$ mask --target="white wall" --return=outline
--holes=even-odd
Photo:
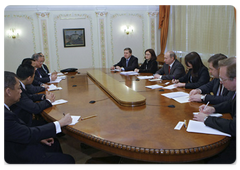
[[[109,67],[118,62],[123,55],[123,50],[126,46],[132,48],[133,54],[139,58],[139,62],[143,62],[144,52],[147,48],[151,48],[155,49],[157,56],[160,51],[159,38],[160,40],[160,32],[158,29],[158,6],[8,6],[5,10],[5,19],[4,28],[5,32],[4,39],[4,58],[5,60],[4,65],[6,70],[15,72],[17,67],[21,62],[23,58],[29,57],[36,52],[43,52],[46,59],[45,63],[49,66],[50,70],[59,70],[70,67],[83,68],[93,68]],[[78,47],[64,48],[63,41],[63,28],[85,28],[85,35],[86,47]],[[11,28],[21,29],[21,34],[16,39],[12,39],[7,36],[7,31]],[[120,29],[124,25],[130,25],[134,27],[134,33],[127,35]]]

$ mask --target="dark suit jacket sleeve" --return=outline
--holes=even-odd
[[[41,126],[33,127],[29,127],[25,124],[19,120],[15,114],[9,111],[6,112],[7,109],[5,109],[5,140],[7,141],[11,141],[17,143],[25,144],[34,143],[41,141],[42,139],[46,139],[52,137],[54,137],[56,134],[56,129],[54,123],[49,123]]]
[[[163,67],[156,72],[155,74],[157,74],[161,75],[165,74],[164,69],[164,65],[167,65],[164,63]]]
[[[217,80],[218,79],[213,79],[213,80],[199,87],[200,90],[201,88],[202,94],[211,94],[209,93],[214,91],[213,90],[214,84],[218,83]]]
[[[158,64],[156,60],[150,60],[148,64],[147,63],[146,61],[147,61],[146,59],[139,69],[139,72],[142,73],[155,73],[158,69]],[[147,64],[147,69],[146,70],[146,66]]]
[[[168,65],[165,64],[164,67],[164,71],[165,75],[162,76],[162,79],[165,80],[179,79],[181,77],[185,75],[185,70],[182,64],[176,59],[170,71],[170,74],[168,74]]]
[[[222,96],[218,96],[207,94],[205,98],[205,102],[206,104],[209,100],[211,104],[218,104],[228,100],[231,100],[235,92],[231,91],[229,91],[228,90],[227,95]]]
[[[125,67],[124,62],[126,62],[126,60],[123,56],[120,61],[116,64],[115,63],[114,67],[119,66],[120,67],[124,67],[124,65]]]
[[[138,68],[138,58],[137,58],[133,56],[132,55],[129,61],[128,66],[127,68],[125,64],[124,69],[126,71],[132,71],[136,68]]]
[[[27,91],[31,94],[39,93],[40,92],[45,91],[45,88],[40,86],[35,86],[32,84],[28,85],[26,85],[26,87]]]
[[[22,92],[20,101],[15,104],[17,106],[30,113],[39,114],[45,109],[52,106],[52,105],[48,100],[44,100],[37,103],[33,102],[33,100],[28,97],[24,92],[23,94]]]
[[[221,131],[233,135],[231,136],[236,136],[236,99],[232,100],[229,100],[219,104],[213,106],[215,109],[216,113],[231,113],[233,119],[232,120],[216,117],[210,117],[210,116],[206,119],[204,123],[208,126],[216,129]]]
[[[202,85],[207,84],[205,83],[209,82],[210,77],[209,74],[208,69],[205,67],[203,67],[199,72],[198,76],[198,80],[196,82],[190,83],[186,83],[185,88],[195,89],[196,88],[200,87]]]

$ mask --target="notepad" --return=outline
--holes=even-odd
[[[121,75],[138,75],[138,73],[133,71],[129,71],[125,72],[120,72]]]
[[[72,123],[68,125],[74,125],[79,122],[80,121],[78,121],[81,116],[71,116],[72,120]]]
[[[169,85],[162,88],[166,89],[172,89],[176,88],[175,85],[176,84],[171,84],[173,85]]]
[[[161,88],[164,87],[157,84],[156,85],[152,85],[146,86],[145,87],[153,89]]]
[[[149,79],[149,81],[160,81],[160,79]]]
[[[223,115],[219,113],[211,113],[213,114],[209,114],[209,116],[216,117],[222,117]],[[200,113],[198,112],[193,112],[194,115]]]
[[[69,101],[62,99],[60,99],[55,101],[52,103],[52,105],[56,105],[66,103]]]
[[[154,77],[152,76],[137,76],[137,78],[142,79],[150,79]]]
[[[205,125],[204,122],[194,121],[195,120],[190,120],[188,125],[187,132],[200,133],[208,134],[219,135],[227,136],[231,137],[231,135],[220,131],[216,129],[214,129]]]
[[[62,79],[61,78],[57,78],[56,80],[48,82],[49,83],[59,83]]]
[[[52,84],[48,86],[48,88],[49,86],[48,91],[61,90],[63,88],[59,87],[55,86],[57,85]]]

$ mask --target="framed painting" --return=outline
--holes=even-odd
[[[63,29],[64,45],[64,47],[81,47],[85,46],[85,29],[83,28],[79,28],[75,29]]]

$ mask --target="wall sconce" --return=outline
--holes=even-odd
[[[12,29],[9,29],[7,33],[8,33],[8,37],[14,39],[18,37],[19,37],[20,32],[21,31],[14,28],[10,28]]]
[[[127,34],[128,35],[133,32],[133,27],[131,26],[126,26],[126,25],[122,27],[123,32]]]

